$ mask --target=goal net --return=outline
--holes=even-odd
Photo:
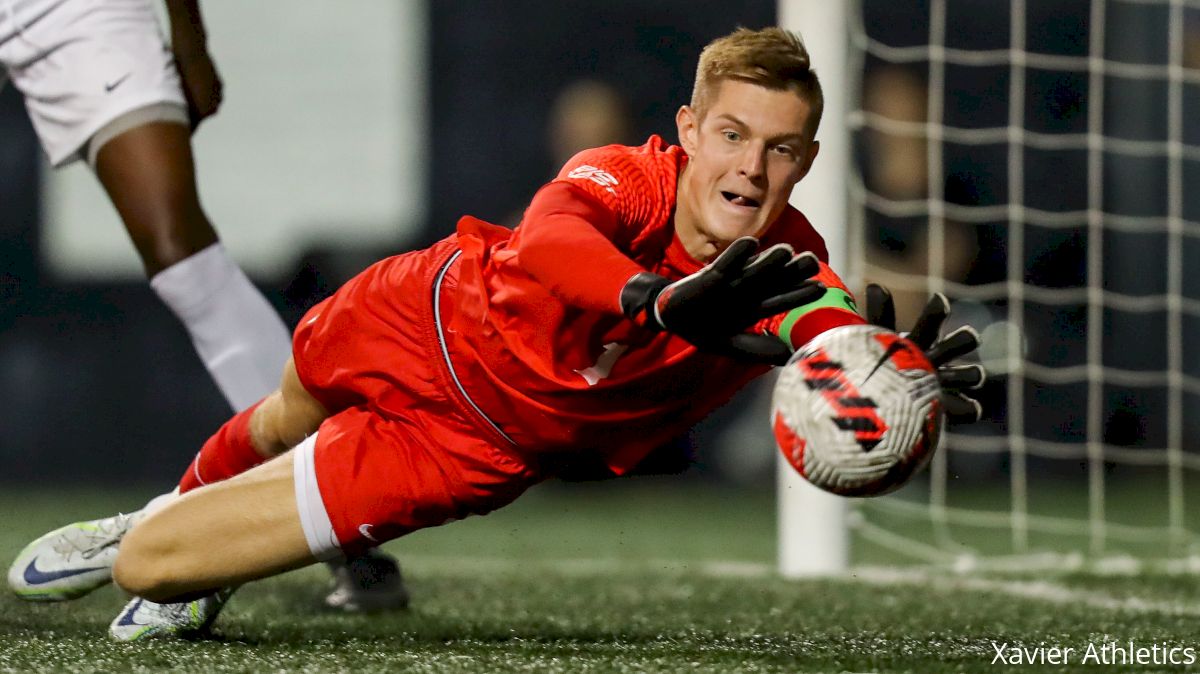
[[[992,379],[982,392],[986,419],[975,427],[950,429],[926,475],[894,496],[846,503],[853,561],[920,562],[969,567],[1168,564],[1200,567],[1200,507],[1188,495],[1200,465],[1194,438],[1200,430],[1200,348],[1184,349],[1200,327],[1200,189],[1185,189],[1200,180],[1200,2],[1177,0],[1070,0],[991,2],[976,0],[854,0],[834,12],[846,69],[841,79],[822,78],[826,91],[845,87],[844,117],[826,116],[821,131],[836,137],[840,120],[847,120],[842,195],[848,195],[844,268],[853,286],[878,281],[895,292],[901,324],[912,321],[931,291],[949,295],[957,321],[980,328],[984,342],[979,354]],[[781,3],[781,22],[823,45],[829,40],[815,21],[828,19],[830,3]],[[784,573],[804,570],[787,549],[796,536],[797,504],[780,506]],[[828,62],[813,54],[820,73]]]

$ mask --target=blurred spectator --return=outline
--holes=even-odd
[[[646,140],[631,138],[631,121],[626,99],[615,86],[600,81],[586,78],[574,81],[561,89],[553,101],[546,131],[546,143],[552,155],[552,174],[544,178],[543,182],[553,179],[561,167],[582,150],[614,144],[630,144]],[[504,219],[503,225],[514,227],[520,222],[523,212],[514,212]]]
[[[553,104],[549,126],[549,142],[553,153],[555,171],[581,150],[617,143],[625,144],[642,141],[630,138],[630,119],[627,102],[615,86],[597,80],[580,79],[566,86],[558,94]]]
[[[924,277],[931,273],[929,243],[931,223],[928,218],[894,218],[868,208],[865,235],[864,282],[877,282],[890,288],[895,296],[898,324],[910,325],[929,298],[929,287],[903,288],[887,282],[887,274],[900,274]],[[928,196],[928,145],[926,137],[910,133],[894,133],[869,124],[863,133],[863,171],[867,189],[889,201],[925,200]],[[921,126],[927,122],[927,89],[924,79],[910,68],[888,65],[873,70],[865,76],[862,103],[864,112],[887,121]],[[978,253],[978,243],[974,227],[945,219],[941,277],[952,282],[964,281]]]

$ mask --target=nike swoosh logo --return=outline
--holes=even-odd
[[[130,606],[121,616],[117,624],[121,626],[143,626],[143,624],[136,622],[133,618],[143,601],[141,598],[138,598],[135,603]]]
[[[105,85],[105,91],[110,92],[113,90],[126,80],[130,75],[130,73],[126,73],[126,74],[119,78],[111,82],[107,82]]]
[[[369,524],[363,524],[359,526],[359,531],[361,535],[370,540],[377,543],[380,542],[370,533],[373,525]]]
[[[898,352],[907,348],[905,344],[899,340],[892,342],[861,384],[865,385],[868,380],[876,373],[878,369],[884,365],[891,356]]]
[[[69,569],[48,572],[39,570],[36,566],[36,556],[26,567],[23,574],[24,580],[31,585],[39,585],[95,571],[107,570],[107,567],[99,567],[80,569]]]

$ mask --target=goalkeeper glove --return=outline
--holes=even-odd
[[[942,293],[934,293],[910,332],[904,335],[925,352],[926,357],[937,369],[938,379],[942,389],[941,398],[949,423],[974,423],[982,417],[982,407],[978,401],[963,394],[963,390],[979,389],[986,380],[986,372],[980,364],[954,365],[949,363],[976,350],[980,344],[977,332],[969,326],[961,327],[939,340],[941,329],[950,312],[949,300]],[[893,298],[888,290],[878,284],[868,284],[866,291],[866,318],[870,323],[894,331],[896,322]]]
[[[824,287],[811,278],[819,271],[819,263],[812,253],[795,254],[788,244],[777,244],[757,254],[758,242],[754,237],[742,237],[732,243],[711,263],[699,271],[674,282],[651,272],[636,273],[622,288],[620,303],[623,313],[643,326],[672,333],[703,350],[755,362],[774,364],[786,362],[791,350],[775,336],[748,334],[742,332],[759,320],[811,302],[823,295]]]

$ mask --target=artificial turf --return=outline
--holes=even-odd
[[[1200,596],[1194,576],[1100,576],[1076,573],[960,577],[918,570],[895,580],[868,572],[834,580],[785,580],[773,574],[774,502],[770,491],[717,488],[672,479],[646,479],[595,485],[545,485],[500,512],[420,533],[385,546],[402,560],[414,600],[409,611],[364,616],[333,613],[320,607],[328,580],[323,568],[310,568],[241,588],[217,622],[210,638],[119,645],[108,640],[105,628],[125,600],[111,587],[66,604],[29,604],[7,595],[0,599],[0,672],[196,671],[201,672],[495,672],[518,671],[569,672],[994,672],[997,645],[1074,648],[1068,665],[1007,665],[1023,672],[1059,671],[1180,672],[1200,667],[1168,664],[1110,665],[1082,660],[1089,643],[1200,649]],[[69,489],[9,489],[0,496],[0,559],[7,564],[25,542],[59,524],[135,506],[150,493]]]

